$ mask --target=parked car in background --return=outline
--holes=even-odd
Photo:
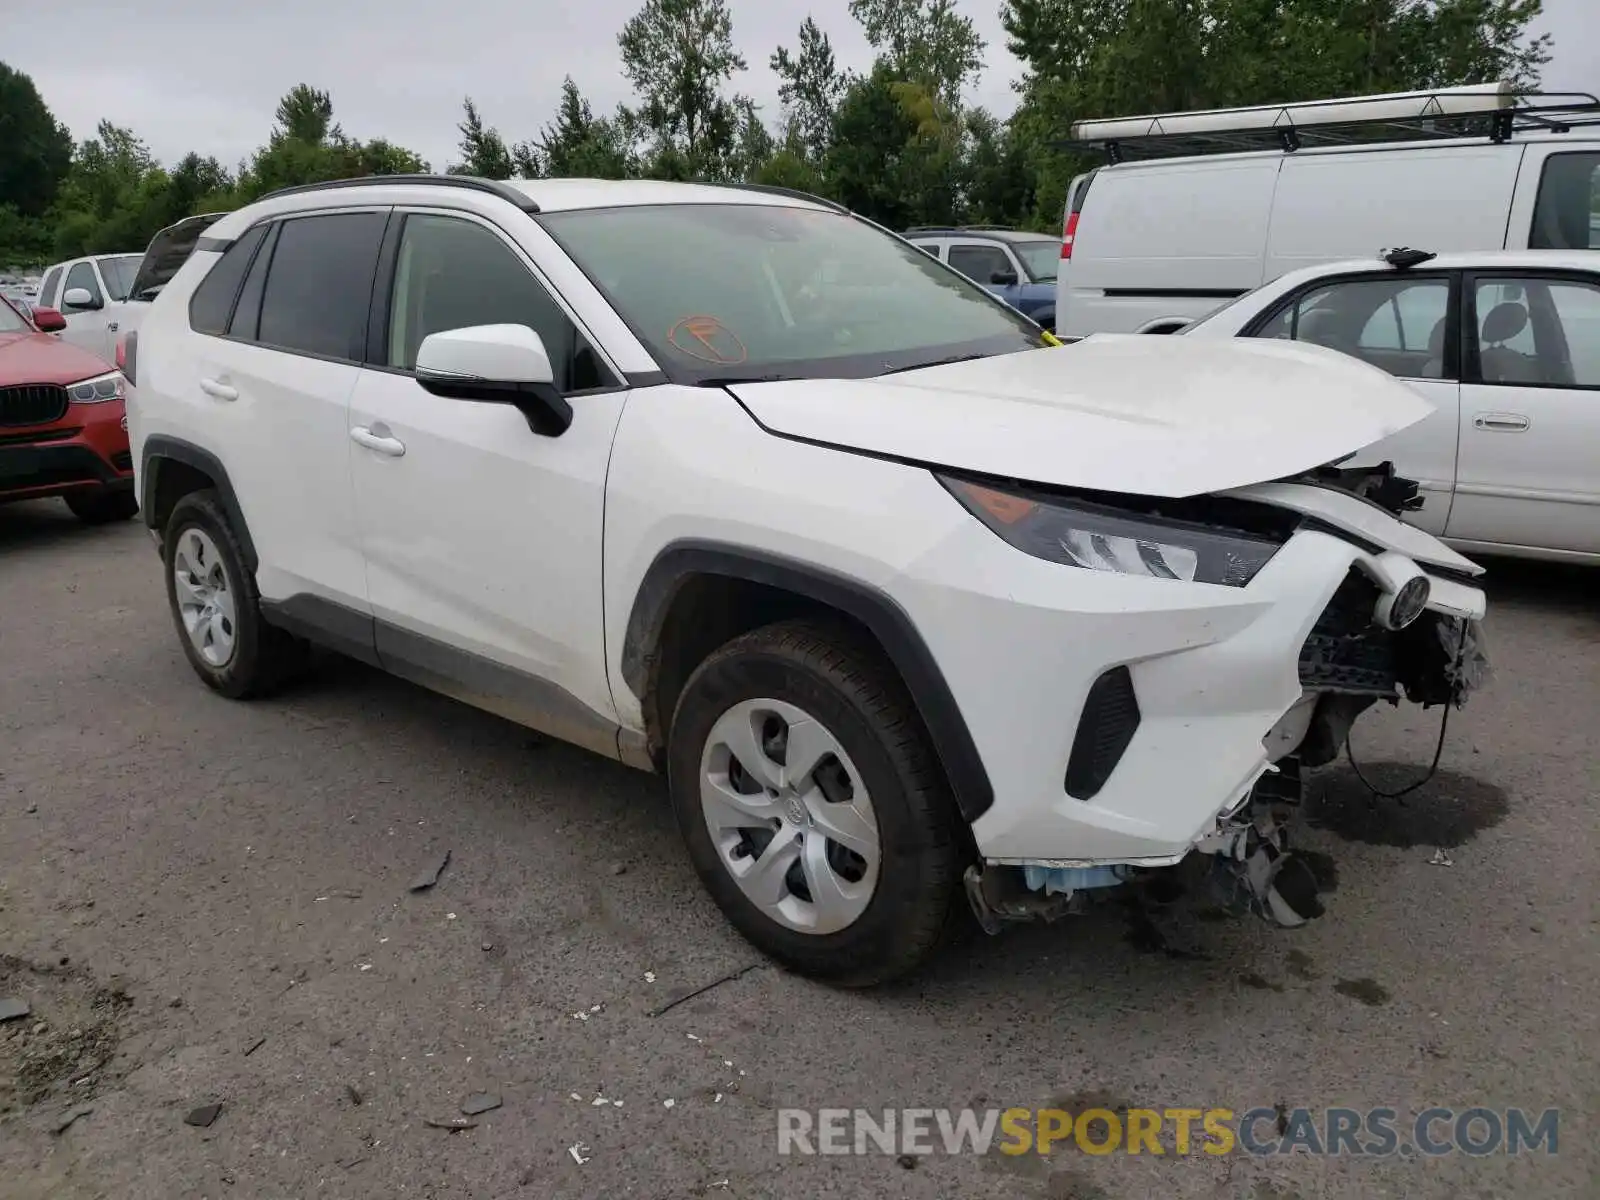
[[[1053,235],[989,226],[918,227],[905,232],[905,238],[999,296],[1047,330],[1055,331],[1056,274],[1062,251],[1062,240]]]
[[[189,217],[157,232],[143,254],[97,256],[65,262],[49,269],[41,287],[41,297],[55,297],[68,325],[62,337],[110,363],[119,362],[119,347],[128,334],[138,327],[155,295],[193,250],[197,241],[222,214],[210,213]]]
[[[791,968],[841,984],[864,985],[909,972],[938,946],[952,906],[968,901],[984,924],[1063,915],[1153,870],[1204,854],[1242,910],[1291,926],[1321,914],[1314,875],[1267,815],[1306,767],[1330,761],[1359,713],[1378,702],[1457,703],[1476,683],[1480,568],[1368,498],[1371,476],[1325,466],[1428,415],[1425,401],[1378,371],[1329,350],[1278,343],[1120,337],[1049,349],[1038,325],[926,254],[830,202],[779,189],[579,178],[510,182],[441,175],[380,177],[287,189],[220,219],[171,278],[127,346],[133,438],[146,523],[157,539],[175,635],[203,684],[237,699],[271,691],[316,642],[637,767],[662,771],[688,855],[710,894],[745,937]]]
[[[1392,460],[1400,474],[1420,483],[1425,504],[1406,519],[1465,550],[1600,563],[1600,256],[1588,251],[1493,251],[1437,256],[1408,252],[1293,271],[1182,331],[1185,339],[1247,337],[1307,342],[1339,350],[1403,380],[1433,405],[1433,415],[1366,448],[1353,462]]]
[[[1072,128],[1077,145],[1104,151],[1112,162],[1073,181],[1064,216],[1065,245],[1058,283],[1057,332],[1065,336],[1105,332],[1169,332],[1278,276],[1313,264],[1369,256],[1393,246],[1425,246],[1440,252],[1535,248],[1590,251],[1600,245],[1600,102],[1593,95],[1520,93],[1510,83],[1298,104],[1081,122]]]
[[[59,313],[45,307],[35,308],[32,320],[25,320],[12,304],[0,298],[0,502],[59,496],[82,521],[97,523],[129,518],[137,511],[128,437],[123,377],[97,357],[52,335],[66,324]]]

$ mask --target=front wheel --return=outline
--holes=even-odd
[[[696,870],[718,905],[745,937],[765,953],[799,973],[844,986],[870,986],[906,974],[921,964],[938,944],[958,891],[960,864],[953,803],[942,772],[904,686],[876,648],[849,629],[799,620],[765,627],[736,639],[711,655],[692,675],[677,703],[668,744],[668,779],[675,813]]]

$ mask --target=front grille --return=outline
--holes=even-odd
[[[127,471],[132,469],[131,451],[117,451],[111,457],[111,463],[120,471]]]
[[[0,425],[13,426],[48,424],[62,418],[68,410],[68,395],[65,388],[55,385],[15,385],[0,388]]]
[[[1299,655],[1299,678],[1305,688],[1388,696],[1396,693],[1398,673],[1393,634],[1374,623],[1373,613],[1381,591],[1367,576],[1353,567],[1319,618]]]
[[[1081,800],[1089,800],[1102,789],[1127,749],[1141,721],[1141,715],[1128,667],[1119,666],[1105,672],[1092,685],[1087,697],[1070,754],[1064,784],[1069,795]]]

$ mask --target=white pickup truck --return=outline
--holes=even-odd
[[[46,271],[34,306],[57,309],[66,320],[66,328],[57,336],[94,354],[108,363],[115,363],[118,343],[141,322],[152,298],[190,255],[199,236],[223,214],[211,213],[189,217],[158,232],[145,252],[88,256],[57,264]]]

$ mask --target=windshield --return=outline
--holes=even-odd
[[[636,206],[543,214],[539,219],[601,291],[675,382],[702,383],[731,380],[870,376],[962,357],[985,356],[1039,347],[1039,328],[923,252],[845,213],[787,206],[733,203]]]
[[[1010,246],[1021,260],[1025,269],[1034,282],[1053,282],[1057,279],[1061,250],[1061,242],[1055,238],[1013,241]]]
[[[113,301],[123,301],[127,299],[135,276],[143,255],[129,255],[98,259],[100,271],[110,297]]]
[[[31,326],[12,305],[9,297],[0,296],[0,333],[31,332]]]

